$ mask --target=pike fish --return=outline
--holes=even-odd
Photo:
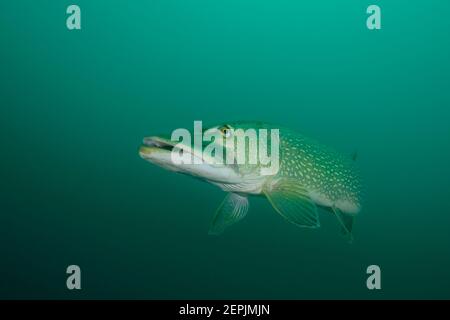
[[[209,234],[220,234],[228,227],[243,219],[249,210],[249,196],[261,196],[266,197],[275,210],[288,221],[300,227],[313,228],[320,227],[318,208],[335,215],[344,235],[351,241],[354,217],[361,211],[361,184],[360,175],[355,165],[356,156],[346,156],[326,146],[289,129],[261,122],[233,122],[202,129],[204,133],[214,133],[229,139],[239,130],[255,129],[257,133],[261,129],[273,130],[278,128],[279,158],[279,169],[272,174],[261,174],[261,169],[264,165],[260,163],[218,163],[211,160],[207,154],[201,152],[189,142],[172,141],[167,135],[145,137],[139,151],[140,156],[147,161],[169,170],[190,175],[217,186],[227,193],[224,200],[217,210],[211,222]],[[198,160],[192,164],[175,164],[171,155],[175,146]],[[267,134],[268,143],[259,147],[258,153],[264,152],[269,153],[272,143],[270,134]],[[228,148],[222,139],[214,139],[212,143],[219,147]],[[253,155],[246,153],[246,160]],[[248,147],[245,152],[253,152]]]

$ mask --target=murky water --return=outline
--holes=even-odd
[[[0,137],[1,141],[0,226],[1,277],[0,298],[10,298],[450,298],[450,217],[449,188],[450,166],[450,84],[449,3],[442,1],[376,1],[382,9],[382,30],[370,31],[365,26],[367,4],[359,1],[203,1],[76,1],[82,11],[82,31],[66,30],[66,4],[53,1],[20,1],[0,5]],[[183,127],[192,128],[194,119],[213,124],[236,120],[257,120],[279,123],[351,155],[356,149],[365,187],[364,206],[354,225],[355,242],[349,245],[339,234],[339,225],[329,213],[321,212],[321,229],[315,230],[300,229],[282,219],[264,198],[251,198],[249,216],[221,236],[215,238],[207,234],[210,218],[226,195],[216,187],[148,164],[137,155],[142,137]],[[66,268],[73,263],[82,269],[82,291],[76,292],[66,290]],[[366,267],[373,264],[381,266],[382,290],[370,292],[366,286]]]

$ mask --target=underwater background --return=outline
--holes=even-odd
[[[0,3],[0,257],[0,299],[28,298],[257,299],[363,299],[450,298],[450,31],[450,1],[362,0],[327,1],[157,0],[147,1],[73,0],[81,9],[82,30],[70,31],[66,29],[66,8],[73,2],[17,0]],[[364,179],[364,205],[354,225],[354,242],[350,245],[340,235],[336,218],[321,210],[321,229],[301,229],[281,218],[264,198],[251,198],[248,216],[219,237],[208,236],[209,222],[226,194],[212,185],[150,165],[139,157],[138,149],[144,136],[168,132],[181,127],[192,129],[194,119],[212,125],[237,120],[257,120],[282,124],[348,154],[358,151],[357,163]],[[366,28],[366,9],[371,3],[381,6],[383,29],[372,31]],[[80,265],[82,291],[66,289],[66,267],[72,264]],[[366,289],[366,268],[373,264],[381,266],[381,290]]]

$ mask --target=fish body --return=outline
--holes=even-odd
[[[239,139],[238,132],[254,131],[258,141],[266,139],[266,143],[260,144],[258,149],[247,148],[242,158],[248,161],[218,164],[212,161],[211,157],[199,152],[206,147],[204,143],[193,147],[191,142],[174,141],[165,136],[146,137],[140,151],[141,158],[170,170],[179,172],[199,178],[219,187],[228,194],[216,213],[211,224],[210,233],[219,234],[229,226],[244,218],[249,208],[248,195],[265,196],[277,212],[289,221],[299,226],[314,228],[320,226],[318,212],[319,207],[326,209],[337,217],[343,232],[352,239],[353,218],[361,209],[361,185],[359,173],[352,158],[341,154],[335,150],[287,128],[261,122],[235,122],[215,126],[202,130],[202,134],[221,134],[224,140],[216,138],[212,143],[213,147],[224,148],[225,153],[231,152],[238,153],[236,145],[228,146],[226,140],[232,138]],[[170,154],[176,147],[198,160],[198,164],[175,164]],[[269,154],[273,155],[277,151],[277,170],[261,175],[262,170],[268,167],[267,162],[247,160],[258,158],[254,151],[260,156]],[[275,131],[279,134],[276,137],[262,133]]]
[[[339,209],[346,213],[353,214],[357,214],[361,208],[361,187],[360,176],[354,162],[351,158],[341,154],[332,149],[313,140],[289,130],[285,129],[281,142],[282,157],[279,178],[291,178],[298,181],[308,192],[309,195],[316,204],[326,207],[334,207]]]

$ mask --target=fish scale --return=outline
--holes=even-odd
[[[295,179],[299,179],[299,184],[303,185],[309,192],[314,193],[324,198],[325,203],[335,204],[338,202],[343,202],[352,207],[350,211],[355,212],[359,211],[361,204],[361,187],[360,176],[352,160],[344,156],[330,148],[298,134],[287,129],[282,129],[280,140],[281,157],[279,177],[290,177]]]

